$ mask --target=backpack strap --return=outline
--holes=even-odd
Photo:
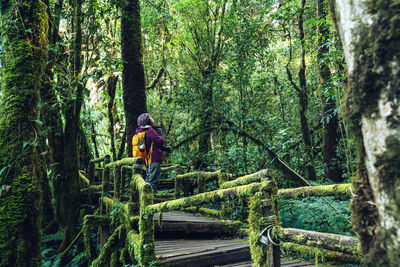
[[[153,178],[151,174],[151,170],[150,165],[152,160],[152,156],[154,141],[153,143],[152,141],[151,146],[148,153],[146,158],[145,159],[145,164],[148,165],[148,170],[150,178],[151,181]]]

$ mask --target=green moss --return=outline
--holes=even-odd
[[[189,208],[185,208],[185,212],[186,211],[194,213],[198,213],[209,217],[216,218],[220,218],[220,211],[212,209],[201,207],[187,207]]]
[[[222,189],[203,193],[189,197],[174,200],[151,205],[146,208],[146,212],[150,214],[151,213],[153,214],[157,212],[178,210],[192,206],[197,206],[212,203],[218,203],[225,199],[250,196],[259,191],[267,192],[276,191],[273,187],[277,185],[272,181],[265,181],[261,183],[254,183],[249,185],[239,186],[234,188],[226,189]]]
[[[255,173],[240,177],[232,181],[229,181],[221,184],[220,187],[222,189],[230,188],[242,185],[244,185],[256,182],[261,182],[264,180],[268,179],[268,177],[270,177],[273,172],[269,169],[265,169]]]
[[[267,266],[268,261],[269,257],[269,249],[266,245],[262,244],[259,240],[261,231],[269,224],[271,224],[270,215],[270,211],[273,203],[263,201],[263,199],[268,199],[267,194],[258,191],[255,195],[250,198],[250,202],[249,223],[249,237],[250,249],[253,266]]]
[[[346,195],[351,196],[351,184],[333,184],[335,185],[314,186],[310,186],[294,188],[284,189],[280,189],[278,192],[279,198],[288,199],[301,197],[302,198],[313,196],[327,196]]]
[[[122,225],[117,228],[113,232],[104,246],[101,250],[99,256],[92,262],[91,267],[100,267],[107,266],[110,259],[111,254],[116,250],[116,246],[117,246],[120,234],[120,231],[124,231],[125,230],[123,226]]]
[[[1,110],[0,121],[0,169],[6,170],[0,178],[0,185],[1,189],[0,200],[0,266],[40,266],[41,262],[40,247],[40,226],[42,210],[41,171],[38,152],[36,148],[39,128],[35,120],[39,119],[39,90],[47,56],[47,42],[48,20],[45,6],[42,1],[18,1],[11,9],[11,14],[7,18],[7,23],[2,33],[4,56],[2,63]]]
[[[124,158],[120,160],[109,163],[108,163],[104,166],[109,168],[118,166],[127,165],[132,166],[137,164],[141,165],[144,164],[144,160],[143,159],[139,157],[134,157],[136,158]]]
[[[349,264],[359,264],[361,259],[360,260],[360,256],[343,253],[335,251],[321,249],[321,248],[310,247],[308,246],[295,244],[288,242],[282,242],[281,248],[285,253],[286,255],[298,258],[308,258],[314,261],[316,265],[321,262],[325,262],[329,261],[336,262],[341,262]]]

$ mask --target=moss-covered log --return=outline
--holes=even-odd
[[[100,193],[101,193],[102,189],[103,186],[101,185],[93,185],[91,186],[90,186],[86,188],[81,189],[81,193],[83,193],[88,192],[89,194]]]
[[[131,165],[140,164],[144,164],[144,162],[143,158],[137,157],[133,158],[123,158],[123,159],[111,162],[105,165],[105,167],[109,167],[109,168],[117,166],[128,165],[133,166]]]
[[[323,262],[340,262],[348,264],[360,264],[361,260],[360,256],[356,255],[348,254],[340,252],[322,249],[320,248],[310,247],[305,245],[301,245],[288,242],[283,242],[281,248],[285,253],[287,255],[299,258],[310,258],[310,260],[314,260],[316,264]]]
[[[110,155],[105,155],[105,156],[98,158],[90,160],[89,164],[88,177],[89,180],[92,185],[95,181],[95,164],[97,164],[105,161],[107,159],[105,158],[110,158]]]
[[[250,206],[249,217],[249,237],[250,249],[253,266],[275,266],[272,264],[277,257],[279,262],[279,249],[277,250],[272,248],[272,251],[276,254],[270,252],[271,248],[270,247],[260,242],[260,234],[266,227],[275,225],[279,225],[279,216],[275,213],[276,207],[276,191],[271,193],[265,192],[258,192],[253,195],[250,199],[249,208]]]
[[[202,207],[187,207],[189,208],[185,208],[185,211],[193,213],[197,213],[210,217],[216,218],[220,218],[220,211],[213,209],[206,208]]]
[[[234,187],[248,184],[256,182],[262,182],[262,181],[267,179],[273,175],[274,171],[270,169],[264,169],[266,170],[262,170],[255,173],[240,177],[232,181],[229,181],[222,184],[220,186],[221,189],[231,188]]]
[[[2,36],[4,55],[2,62],[1,110],[0,121],[0,168],[2,172],[0,180],[0,266],[41,266],[40,244],[41,238],[40,227],[42,216],[42,208],[41,171],[37,147],[40,128],[38,123],[39,117],[39,90],[47,56],[48,18],[45,5],[39,0],[9,1],[14,4],[6,18],[2,18],[5,28],[2,29]]]
[[[95,254],[95,247],[91,245],[93,244],[92,243],[90,239],[91,232],[90,231],[90,226],[106,226],[110,224],[110,218],[105,216],[91,215],[86,215],[83,220],[83,225],[82,229],[83,233],[83,238],[85,249],[85,255],[90,264],[91,263]]]
[[[139,253],[140,236],[138,232],[134,230],[130,230],[127,234],[126,239],[126,243],[127,251],[131,261],[135,264],[137,263],[140,256]]]
[[[227,179],[227,176],[223,176],[221,170],[211,172],[206,172],[202,171],[186,173],[187,174],[177,175],[175,178],[175,198],[179,198],[183,190],[184,196],[188,196],[193,194],[193,189],[196,184],[198,188],[198,193],[202,193],[206,191],[206,184],[211,181],[214,180],[218,181]]]
[[[120,236],[125,234],[125,229],[122,225],[117,228],[116,228],[107,241],[101,250],[100,255],[92,262],[91,267],[104,267],[109,266],[110,261],[110,257],[113,251],[118,250],[117,245],[120,238]]]
[[[81,172],[83,171],[79,171],[79,176],[81,180],[82,184],[81,182],[82,186],[80,187],[88,187],[90,184],[90,180]]]
[[[351,184],[333,184],[335,185],[312,186],[284,189],[280,189],[278,192],[279,198],[285,199],[298,198],[303,198],[315,196],[329,196],[346,195],[351,196]]]
[[[349,254],[360,255],[360,246],[359,241],[357,238],[341,235],[327,233],[323,233],[298,229],[290,228],[278,228],[275,232],[275,236],[277,236],[281,241],[286,242],[295,243],[303,245],[318,247],[330,250],[332,250]]]
[[[115,198],[119,198],[121,194],[122,188],[121,184],[122,182],[121,170],[121,166],[115,166],[114,171],[114,196]]]
[[[261,183],[255,183],[251,184],[228,189],[222,189],[199,194],[193,196],[160,203],[148,206],[145,213],[152,214],[159,212],[178,210],[184,208],[212,203],[217,203],[222,201],[226,199],[230,199],[240,197],[248,197],[254,195],[257,191],[269,192],[273,192],[275,183],[272,181],[265,181]]]
[[[106,157],[105,160],[105,166],[103,170],[102,179],[102,185],[103,193],[108,191],[110,190],[109,186],[110,172],[110,168],[111,167],[107,166],[110,162],[110,157]]]
[[[175,170],[175,171],[177,175],[182,174],[183,170],[183,166],[182,166],[178,164],[170,166],[163,166],[161,167],[161,171],[164,172]]]
[[[139,193],[140,214],[139,215],[139,228],[140,238],[139,243],[137,247],[137,253],[135,252],[139,257],[139,264],[145,266],[149,266],[155,259],[154,227],[153,215],[146,212],[148,206],[153,204],[153,192],[150,184],[146,183],[141,175],[137,174],[132,177],[132,194]]]

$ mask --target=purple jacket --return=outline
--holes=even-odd
[[[145,143],[147,152],[149,152],[151,145],[152,142],[154,142],[153,148],[153,152],[151,156],[151,161],[154,162],[162,162],[164,159],[163,153],[161,148],[165,141],[161,133],[158,133],[156,130],[149,126],[141,126],[136,129],[136,134],[140,132],[147,131],[145,135]]]

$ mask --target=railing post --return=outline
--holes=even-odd
[[[135,184],[135,188],[139,193],[139,201],[140,205],[139,218],[139,228],[140,238],[138,246],[138,251],[134,253],[138,256],[139,264],[141,266],[150,266],[152,262],[156,261],[155,253],[154,226],[153,213],[149,212],[146,212],[146,207],[153,204],[153,192],[150,184],[146,183],[141,175],[137,174],[133,176],[132,184]]]
[[[93,185],[95,182],[95,178],[94,180],[95,174],[94,176],[95,168],[95,164],[92,159],[89,163],[88,178],[90,182],[90,185]]]
[[[107,164],[110,163],[110,155],[106,155],[105,160],[103,174],[102,181],[103,189],[103,193],[109,190],[109,181],[110,171],[110,167],[107,167]]]
[[[251,255],[254,266],[267,267],[273,266],[275,267],[280,266],[280,251],[279,247],[275,247],[270,241],[267,245],[260,241],[261,235],[263,232],[268,235],[272,236],[272,231],[274,226],[279,225],[279,217],[277,213],[277,189],[275,181],[272,190],[268,192],[262,191],[257,192],[254,196],[250,198],[249,207],[250,208],[249,215],[249,238]]]
[[[120,198],[121,192],[121,166],[114,166],[114,198]]]

